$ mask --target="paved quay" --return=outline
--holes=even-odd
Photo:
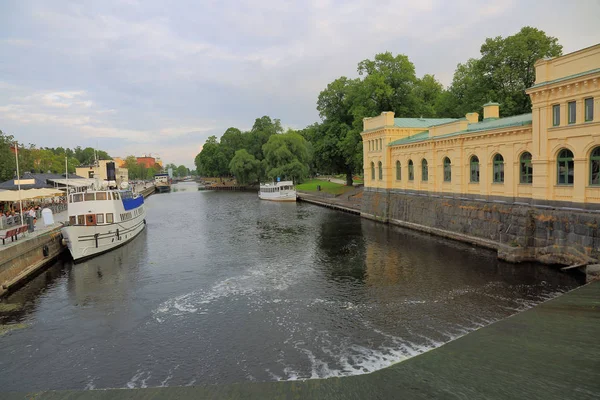
[[[298,200],[310,203],[351,213],[356,214],[360,214],[362,201],[363,188],[359,187],[352,190],[341,195],[335,196],[322,192],[313,192],[297,191]]]
[[[433,350],[370,374],[347,377],[298,381],[254,383],[209,386],[77,391],[54,391],[31,393],[6,393],[0,397],[7,399],[190,399],[297,399],[312,398],[335,399],[529,399],[600,399],[600,281],[596,281],[525,311],[475,331]]]

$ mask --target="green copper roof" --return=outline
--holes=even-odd
[[[530,87],[530,89],[548,85],[562,81],[583,76],[594,73],[600,72],[600,68],[596,68],[596,69],[591,70],[571,75],[556,79],[549,81],[542,82],[534,85]]]
[[[429,139],[429,131],[423,131],[406,138],[400,139],[399,139],[388,144],[388,146],[392,146],[400,144],[404,144],[422,141],[425,140]]]
[[[466,130],[459,131],[430,138],[433,140],[455,136],[463,135],[471,133],[497,129],[516,126],[522,126],[531,125],[532,121],[532,115],[530,112],[529,114],[525,114],[502,118],[482,121],[474,124],[469,124]],[[393,141],[387,145],[391,146],[419,142],[429,140],[429,131],[423,131],[409,137]]]
[[[427,128],[433,126],[447,123],[452,122],[457,120],[454,118],[394,118],[394,126],[404,128]]]
[[[527,113],[529,114],[525,114],[502,118],[485,120],[474,124],[469,124],[467,128],[466,132],[471,132],[494,129],[513,126],[530,125],[532,122],[532,113]]]
[[[489,101],[489,102],[483,105],[483,107],[488,106],[499,106],[500,104],[498,103]]]

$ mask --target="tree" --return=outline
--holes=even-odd
[[[255,157],[250,154],[244,149],[237,150],[229,165],[230,172],[236,177],[238,183],[243,184],[251,183],[257,181],[260,167],[260,161],[256,160]]]
[[[223,176],[227,175],[229,171],[228,168],[227,158],[217,140],[216,136],[213,135],[208,138],[203,147],[201,152],[195,157],[195,164],[199,174],[205,176]]]
[[[361,166],[362,152],[357,149],[361,143],[362,119],[367,114],[367,106],[359,101],[359,96],[361,80],[351,80],[345,77],[341,77],[332,82],[319,95],[317,103],[317,109],[323,121],[322,126],[314,126],[308,129],[314,131],[311,135],[315,139],[313,143],[317,166],[332,171],[345,173],[347,184],[352,185],[353,172]]]
[[[14,143],[14,137],[11,135],[6,135],[0,129],[0,181],[5,181],[13,178],[16,170],[15,157],[11,151],[11,147]]]
[[[524,27],[516,34],[505,38],[499,37],[486,39],[480,50],[481,59],[470,59],[466,63],[458,65],[451,85],[447,92],[442,95],[437,113],[446,112],[447,116],[459,117],[464,116],[467,112],[480,111],[483,104],[491,100],[501,103],[500,111],[502,116],[516,115],[531,112],[531,102],[525,91],[535,83],[535,70],[534,65],[536,61],[543,58],[560,56],[562,52],[562,47],[556,38],[546,35],[543,31],[530,27]]]
[[[260,118],[257,118],[250,132],[244,134],[245,143],[244,144],[244,148],[258,160],[264,160],[263,149],[263,145],[265,145],[271,136],[284,132],[279,119],[270,120],[272,119],[266,115]]]
[[[180,166],[173,170],[176,174],[175,176],[183,178],[189,175],[189,169],[183,165],[180,165]]]
[[[278,135],[272,135],[263,147],[267,177],[274,179],[278,177],[291,180],[300,181],[308,176],[308,170],[309,154],[306,141],[301,135],[292,131]]]
[[[131,155],[125,158],[124,162],[124,166],[128,171],[128,177],[132,180],[145,179],[145,176],[140,175],[140,167],[135,156]]]

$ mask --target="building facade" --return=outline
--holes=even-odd
[[[94,165],[79,167],[76,168],[76,175],[86,178],[97,178],[102,181],[108,179],[107,172],[107,163],[112,163],[115,161],[109,160],[99,160],[98,165]],[[115,162],[115,170],[116,182],[118,186],[123,182],[129,182],[128,173],[128,169],[118,167]]]
[[[540,60],[535,64],[536,80],[534,85],[526,91],[532,102],[532,113],[500,118],[500,105],[492,102],[483,105],[483,119],[475,111],[460,119],[444,118],[395,118],[394,112],[385,112],[375,118],[364,118],[362,131],[365,186],[368,190],[386,190],[512,203],[583,208],[600,208],[600,44],[549,60]]]

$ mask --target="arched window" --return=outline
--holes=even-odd
[[[479,183],[480,179],[480,173],[479,160],[477,156],[473,155],[470,160],[470,182],[473,183]]]
[[[408,165],[408,179],[411,181],[415,180],[414,179],[414,168],[413,161],[411,160],[409,160]]]
[[[590,185],[600,185],[600,146],[593,149],[590,158]]]
[[[397,161],[396,162],[396,180],[401,180],[401,164],[399,160]]]
[[[451,162],[449,158],[447,157],[445,157],[443,161],[444,183],[445,182],[451,182]]]
[[[375,167],[374,162],[371,162],[371,180],[375,180]]]
[[[428,164],[426,159],[423,159],[422,162],[422,181],[428,181]]]
[[[382,170],[382,163],[380,160],[378,164],[379,172],[379,180],[382,180],[383,173]]]
[[[504,181],[504,160],[502,155],[497,153],[494,157],[493,162],[493,182],[496,183],[503,183]]]
[[[557,183],[565,185],[572,185],[574,181],[574,169],[573,154],[570,150],[566,149],[562,149],[558,154],[557,163],[557,170],[558,176]]]
[[[520,158],[520,183],[525,184],[532,184],[532,165],[531,161],[533,156],[528,152],[524,152]]]

